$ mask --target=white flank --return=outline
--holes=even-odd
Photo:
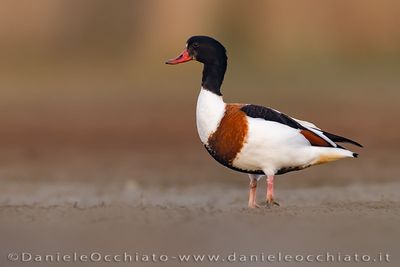
[[[201,88],[197,103],[196,114],[196,122],[199,136],[203,144],[207,144],[208,137],[217,130],[219,124],[224,115],[226,105],[221,97],[205,89]]]
[[[312,161],[312,155],[310,155],[303,149],[310,146],[309,142],[300,134],[298,130],[279,123],[258,118],[252,118],[248,117],[248,122],[249,130],[246,142],[242,149],[233,162],[233,166],[247,170],[258,170],[262,169],[267,175],[273,175],[278,170],[283,167],[300,166],[306,165],[306,163]]]
[[[311,165],[323,163],[336,160],[347,157],[352,157],[352,152],[342,149],[337,148],[315,147],[310,145],[306,138],[301,134],[299,130],[279,123],[258,118],[252,118],[248,117],[249,130],[247,139],[242,149],[233,162],[233,166],[247,170],[262,170],[268,175],[273,175],[280,169],[284,168],[299,167],[307,167]]]

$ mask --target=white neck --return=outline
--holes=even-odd
[[[222,97],[215,94],[203,88],[202,87],[197,101],[196,116],[196,121],[197,125],[198,133],[203,144],[207,144],[207,141],[210,135],[216,131],[221,120],[224,115],[225,111],[225,104]]]

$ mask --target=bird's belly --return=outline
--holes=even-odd
[[[274,174],[280,170],[285,169],[297,169],[303,166],[307,166],[312,160],[314,155],[309,149],[310,146],[297,130],[275,122],[266,121],[261,119],[249,118],[249,131],[247,139],[240,152],[233,161],[232,164],[235,168],[254,171],[255,170],[261,170],[267,174]]]

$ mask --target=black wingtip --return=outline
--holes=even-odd
[[[336,142],[342,142],[349,143],[355,145],[359,147],[364,147],[359,143],[350,139],[327,132],[323,131],[323,134],[333,141]]]
[[[359,147],[364,148],[362,147],[364,146],[359,143],[352,140],[350,141],[353,141],[349,143],[353,143],[351,144],[355,145]]]
[[[362,148],[364,146],[359,143],[350,139],[342,137],[343,139],[340,141],[337,142],[346,142]]]
[[[358,158],[358,155],[360,154],[354,153],[353,152],[353,157],[356,158]]]

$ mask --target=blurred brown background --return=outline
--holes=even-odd
[[[41,0],[34,3],[30,1],[2,1],[0,12],[1,123],[0,140],[2,146],[74,145],[127,146],[158,149],[163,146],[177,146],[175,140],[179,136],[179,145],[191,146],[197,141],[194,120],[194,110],[201,77],[201,65],[192,63],[173,67],[163,65],[165,59],[176,56],[183,48],[188,37],[197,34],[211,35],[220,40],[228,49],[230,63],[223,89],[227,101],[253,102],[274,107],[294,116],[314,121],[326,129],[350,136],[365,144],[367,148],[399,145],[398,132],[393,124],[399,111],[400,35],[400,4],[396,1],[306,1],[296,5],[288,1],[199,1],[195,2],[175,1],[66,1]]]
[[[127,177],[149,182],[149,168],[162,169],[166,177],[160,180],[185,182],[184,173],[198,173],[205,165],[222,176],[241,176],[225,170],[210,159],[198,140],[195,124],[195,105],[201,78],[201,64],[193,63],[171,67],[164,64],[164,60],[176,56],[183,48],[188,37],[198,34],[212,35],[228,48],[229,64],[223,90],[225,101],[255,103],[273,107],[297,118],[312,121],[326,130],[347,136],[364,144],[366,148],[360,151],[364,166],[377,167],[371,163],[390,164],[396,161],[400,142],[397,121],[400,109],[399,100],[400,60],[400,5],[398,1],[307,1],[297,4],[287,1],[139,1],[91,1],[42,0],[38,1],[2,1],[0,12],[0,123],[0,144],[2,148],[4,179],[16,179],[37,180],[31,174],[32,170],[23,175],[17,173],[27,166],[42,170],[47,178],[57,179],[60,167],[70,176],[79,180],[88,179],[72,172],[91,169],[94,173],[105,166],[113,166],[105,180],[115,179],[115,171],[130,169],[122,179]],[[356,175],[358,180],[376,179],[377,172],[369,171]],[[379,179],[393,179],[393,170]],[[88,156],[83,160],[77,160],[76,154]],[[314,176],[312,171],[303,177]],[[315,182],[322,180],[315,174]],[[93,173],[89,177],[100,178]],[[349,166],[356,167],[353,161]]]
[[[63,252],[122,249],[134,253],[136,249],[149,253],[252,252],[313,252],[340,251],[396,254],[398,250],[400,203],[399,165],[400,63],[400,2],[395,0],[269,1],[164,1],[50,0],[22,1],[2,0],[0,6],[0,244],[2,266],[9,266],[5,253],[14,251]],[[176,66],[164,65],[165,60],[179,55],[190,36],[199,34],[213,36],[224,44],[228,51],[228,69],[222,89],[226,101],[259,104],[275,108],[297,118],[312,121],[325,130],[360,141],[366,148],[347,147],[361,154],[358,160],[346,160],[280,176],[276,182],[276,192],[281,208],[247,211],[246,206],[248,181],[246,175],[225,169],[212,160],[199,141],[195,125],[195,105],[200,86],[202,65],[193,62]],[[258,191],[262,202],[264,185]]]

